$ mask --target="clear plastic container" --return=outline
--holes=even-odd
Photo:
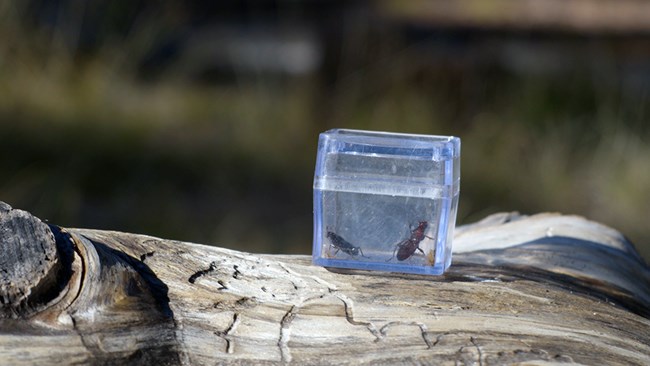
[[[460,173],[460,139],[456,137],[420,135],[340,129],[333,129],[320,134],[314,181],[314,227],[313,262],[320,266],[438,275],[442,274],[451,264],[452,240],[459,195]]]

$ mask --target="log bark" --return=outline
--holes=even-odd
[[[15,365],[56,364],[148,364],[173,365],[256,364],[447,364],[482,365],[519,363],[536,364],[650,364],[650,269],[620,232],[580,217],[551,214],[524,216],[513,213],[493,215],[478,223],[456,229],[453,264],[447,274],[437,277],[313,267],[309,256],[251,254],[226,249],[119,232],[62,228],[44,224],[29,214],[0,203],[0,237],[4,256],[0,262],[2,309],[0,324],[0,363]]]

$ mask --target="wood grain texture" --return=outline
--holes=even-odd
[[[446,275],[438,277],[321,268],[312,265],[309,256],[259,255],[132,234],[94,230],[64,229],[54,235],[75,249],[75,270],[67,285],[67,292],[75,295],[23,319],[0,319],[0,359],[10,364],[157,364],[166,365],[265,364],[447,364],[482,365],[516,363],[539,364],[650,364],[649,269],[626,240],[614,230],[578,217],[546,214],[527,217],[514,214],[501,214],[457,230],[453,265]]]
[[[0,318],[11,318],[24,317],[44,309],[61,291],[68,279],[69,275],[68,267],[70,260],[70,253],[59,252],[53,233],[49,227],[26,211],[16,210],[4,202],[0,202],[0,242],[2,246],[2,254],[0,258]]]

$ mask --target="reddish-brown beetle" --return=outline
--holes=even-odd
[[[395,257],[400,261],[404,261],[410,257],[418,250],[424,254],[425,254],[419,246],[419,244],[425,237],[432,239],[431,237],[425,235],[425,232],[428,227],[428,221],[420,221],[417,227],[411,231],[411,234],[409,238],[404,240],[396,245],[393,255],[388,261]]]

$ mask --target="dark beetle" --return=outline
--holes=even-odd
[[[350,243],[346,240],[332,231],[328,231],[326,236],[330,239],[331,245],[336,248],[334,255],[336,255],[339,250],[351,256],[356,256],[360,254],[364,257],[368,258],[363,253],[360,247],[355,246]]]

